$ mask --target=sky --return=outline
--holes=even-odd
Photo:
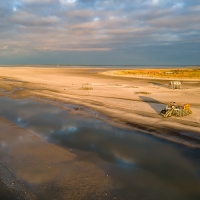
[[[68,65],[200,65],[200,0],[102,0],[0,0],[0,65],[25,64],[53,64]]]

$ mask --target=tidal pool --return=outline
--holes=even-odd
[[[99,119],[92,118],[81,114],[72,114],[67,111],[57,106],[39,102],[29,99],[22,99],[18,100],[5,97],[0,97],[0,116],[10,121],[19,126],[31,131],[50,142],[63,147],[70,151],[74,151],[79,160],[82,152],[89,155],[81,158],[88,162],[95,164],[102,168],[110,175],[116,187],[116,198],[121,195],[122,199],[132,199],[137,198],[146,200],[149,199],[178,199],[182,200],[187,199],[200,199],[200,150],[188,148],[184,146],[153,137],[153,136],[135,131],[126,130],[107,124]],[[104,163],[96,162],[96,158]]]

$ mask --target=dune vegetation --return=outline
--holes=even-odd
[[[200,68],[195,68],[197,69],[150,69],[132,70],[118,70],[106,72],[107,74],[112,75],[133,76],[142,76],[147,77],[164,78],[170,78],[187,79],[200,79]]]

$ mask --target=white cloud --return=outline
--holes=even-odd
[[[96,17],[92,20],[95,21],[99,21],[101,19],[98,17]]]
[[[152,0],[153,5],[154,4],[158,4],[159,0]]]
[[[60,0],[60,2],[62,5],[73,4],[77,1],[75,0]]]

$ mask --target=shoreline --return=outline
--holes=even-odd
[[[35,98],[39,101],[45,99],[53,102],[80,105],[93,110],[94,114],[97,111],[108,119],[100,119],[108,123],[123,128],[135,130],[153,135],[156,137],[195,148],[200,148],[200,120],[198,117],[198,112],[200,108],[200,104],[198,102],[198,95],[193,102],[189,102],[196,112],[190,116],[182,118],[163,118],[158,113],[161,108],[169,101],[165,98],[161,101],[156,100],[156,98],[152,98],[152,95],[145,95],[141,96],[136,94],[131,98],[127,96],[120,94],[122,92],[130,94],[129,90],[133,90],[138,91],[138,88],[131,88],[132,79],[122,77],[112,78],[101,75],[98,75],[98,69],[93,69],[95,72],[91,74],[87,72],[92,69],[79,69],[80,71],[77,75],[73,75],[78,69],[52,69],[50,75],[46,74],[47,80],[41,79],[46,71],[43,67],[38,69],[30,68],[35,71],[28,74],[28,78],[20,75],[14,76],[11,68],[6,70],[13,74],[0,77],[2,85],[6,91],[12,90],[13,92],[5,95],[11,98]],[[138,81],[135,79],[139,88],[140,86],[140,81],[143,89],[149,88],[160,98],[156,92],[160,92],[160,88],[163,90],[161,92],[167,96],[169,91],[177,94],[172,91],[163,87],[154,87],[149,86],[147,78],[144,78]],[[91,78],[94,90],[87,90],[89,91],[80,90],[81,84],[83,81],[91,82]],[[84,80],[79,83],[63,85],[66,78],[69,80],[74,82],[75,78],[81,77]],[[61,78],[62,84],[53,86],[48,81],[57,80],[57,78]],[[59,73],[56,78],[51,73],[55,72]],[[20,70],[25,70],[26,74],[28,73],[30,69],[25,69],[20,68]],[[5,86],[5,82],[9,83],[10,88]],[[180,90],[180,95],[186,91]],[[19,90],[14,88],[18,86]],[[76,111],[72,111],[75,113],[80,113]],[[193,91],[194,87],[189,90]],[[14,70],[19,71],[19,68]],[[26,80],[31,77],[31,80]],[[57,84],[56,81],[52,83]],[[104,84],[109,81],[110,83]],[[113,90],[112,94],[109,93]],[[61,74],[61,72],[66,74]],[[93,83],[95,81],[98,83]]]

